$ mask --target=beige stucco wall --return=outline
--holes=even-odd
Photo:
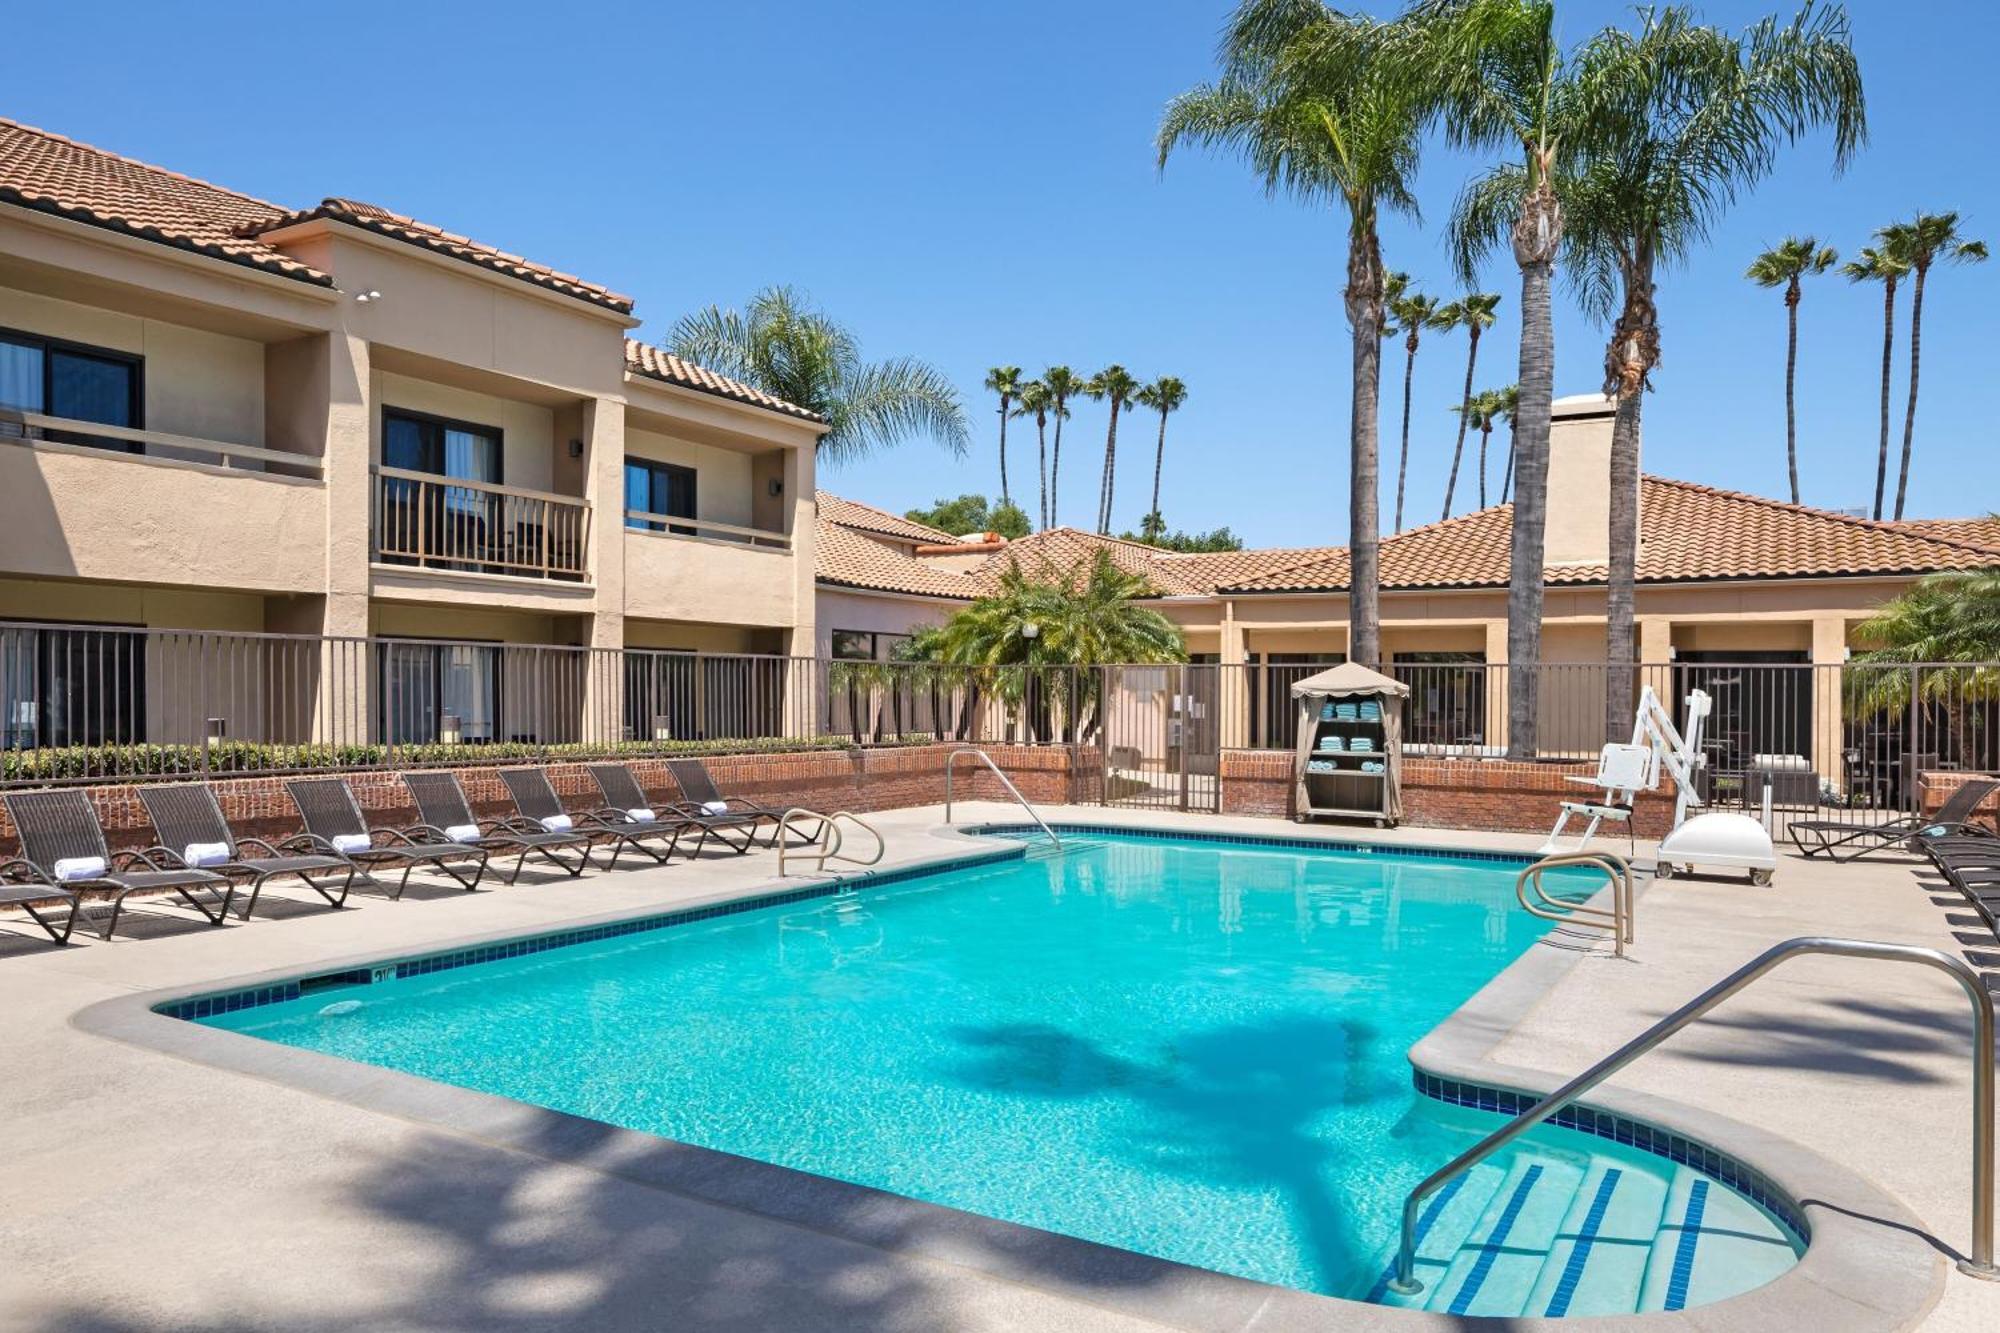
[[[793,625],[795,609],[792,575],[797,557],[792,551],[681,537],[672,534],[627,530],[624,534],[624,613],[630,617],[772,627]]]
[[[262,444],[264,421],[264,345],[252,340],[100,308],[7,287],[0,287],[0,326],[144,357],[143,388],[144,428],[237,444]]]
[[[781,655],[783,651],[780,631],[737,626],[629,619],[625,623],[626,647],[634,649],[716,653]]]
[[[554,410],[549,407],[377,370],[372,373],[372,458],[379,464],[383,450],[382,417],[386,409],[401,408],[500,429],[503,433],[503,485],[548,491],[555,489],[554,466],[555,445]]]
[[[909,634],[920,628],[940,624],[965,604],[869,595],[865,593],[824,587],[818,590],[816,656],[831,656],[831,636],[835,630],[898,634]]]

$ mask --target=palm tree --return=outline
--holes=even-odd
[[[1237,151],[1271,193],[1286,192],[1309,201],[1335,201],[1346,213],[1348,249],[1344,303],[1351,334],[1352,382],[1350,425],[1350,659],[1365,663],[1380,662],[1379,383],[1385,292],[1377,219],[1385,212],[1416,213],[1411,187],[1418,158],[1422,112],[1419,83],[1393,52],[1406,26],[1342,13],[1317,0],[1245,0],[1225,33],[1221,78],[1175,97],[1164,113],[1157,140],[1161,167],[1176,147],[1194,143]]]
[[[957,456],[965,453],[970,435],[956,388],[940,370],[912,357],[864,362],[855,336],[788,287],[775,286],[757,293],[743,313],[712,305],[682,317],[672,329],[666,348],[670,353],[746,383],[825,418],[831,428],[818,440],[818,458],[836,465],[913,437],[934,437]]]
[[[1006,428],[1012,404],[1022,388],[1021,369],[1017,366],[1003,366],[990,369],[984,381],[985,389],[999,396],[999,461],[1002,503],[1011,503],[1006,462]]]
[[[1450,142],[1459,147],[1514,147],[1522,153],[1520,163],[1497,165],[1465,188],[1455,206],[1451,243],[1461,279],[1472,286],[1484,255],[1505,240],[1521,276],[1521,332],[1513,467],[1518,481],[1512,518],[1508,604],[1508,755],[1520,759],[1536,753],[1538,722],[1537,671],[1541,647],[1549,437],[1553,398],[1554,342],[1550,290],[1565,226],[1558,186],[1568,129],[1576,124],[1573,91],[1555,35],[1555,0],[1428,0],[1418,8],[1417,38],[1407,49],[1411,76],[1428,89]]]
[[[1447,330],[1454,326],[1455,319],[1447,319],[1438,299],[1408,289],[1406,280],[1394,283],[1395,293],[1386,300],[1387,311],[1395,322],[1395,328],[1403,334],[1406,359],[1402,401],[1401,440],[1395,510],[1392,531],[1402,531],[1410,434],[1410,415],[1413,381],[1414,359],[1419,347],[1420,335],[1426,329]]]
[[[1856,628],[1857,637],[1871,646],[1854,654],[1846,677],[1850,702],[1857,713],[1909,716],[1913,688],[1918,697],[1943,706],[1960,761],[1976,767],[1980,757],[1969,752],[1966,704],[2000,697],[2000,674],[1990,665],[2000,658],[2000,569],[1935,574],[1919,581]]]
[[[1898,282],[1910,271],[1907,262],[1886,246],[1862,248],[1859,259],[1847,262],[1840,270],[1852,282],[1881,281],[1884,289],[1884,331],[1880,386],[1878,462],[1872,516],[1879,521],[1883,516],[1889,451],[1895,297]],[[1881,236],[1889,236],[1893,228],[1884,228],[1877,233]]]
[[[1450,321],[1448,327],[1465,326],[1469,336],[1468,358],[1461,400],[1460,420],[1444,504],[1443,518],[1449,519],[1467,426],[1467,417],[1463,409],[1470,405],[1478,345],[1484,329],[1495,323],[1495,311],[1501,298],[1498,293],[1471,293],[1446,307],[1443,313]],[[1481,508],[1485,507],[1483,452],[1480,473]]]
[[[1519,385],[1510,385],[1497,392],[1498,404],[1496,416],[1508,423],[1510,432],[1508,452],[1499,503],[1507,504],[1511,487],[1514,457],[1513,434],[1519,407]],[[1480,494],[1481,508],[1486,507],[1486,472],[1483,452],[1480,463]]]
[[[1988,249],[1984,241],[1962,237],[1958,230],[1959,216],[1955,211],[1936,214],[1921,214],[1894,234],[1889,242],[1914,272],[1911,320],[1909,385],[1894,519],[1900,521],[1904,514],[1917,405],[1921,347],[1921,321],[1928,272],[1935,262],[1963,263],[1982,262],[1988,258]]]
[[[1460,439],[1468,426],[1479,431],[1480,508],[1485,508],[1485,461],[1489,437],[1503,410],[1503,398],[1499,390],[1483,390],[1476,394],[1467,394],[1461,404],[1450,409],[1460,417]],[[1450,517],[1448,505],[1445,519]]]
[[[1769,173],[1783,147],[1820,125],[1833,129],[1835,170],[1843,167],[1867,136],[1861,86],[1844,9],[1807,4],[1788,25],[1764,18],[1739,37],[1696,22],[1689,8],[1642,9],[1637,34],[1608,28],[1585,44],[1574,73],[1587,113],[1580,121],[1582,161],[1568,189],[1570,252],[1589,309],[1614,323],[1605,354],[1604,393],[1616,401],[1611,443],[1605,735],[1614,739],[1629,730],[1634,693],[1634,631],[1641,409],[1661,349],[1654,281],[1657,268],[1683,261],[1738,193]]]
[[[1048,416],[1053,404],[1046,384],[1039,380],[1030,380],[1020,386],[1013,415],[1017,417],[1033,417],[1038,433],[1038,473],[1040,485],[1039,528],[1048,528],[1050,509],[1046,430]]]
[[[1116,439],[1120,410],[1131,401],[1141,386],[1121,365],[1113,364],[1092,377],[1083,390],[1091,399],[1108,400],[1110,409],[1105,458],[1101,487],[1097,528],[1098,533],[1108,533],[1111,525],[1111,513],[1115,480],[1115,459]]]
[[[1168,376],[1160,378],[1140,389],[1134,396],[1134,402],[1158,412],[1160,417],[1149,519],[1159,520],[1159,495],[1167,420],[1168,416],[1182,406],[1186,399],[1186,387],[1180,379]],[[1159,530],[1164,531],[1164,525],[1161,521]]]
[[[1787,457],[1791,503],[1801,504],[1796,448],[1795,380],[1798,340],[1798,314],[1802,277],[1822,275],[1838,261],[1838,254],[1831,246],[1822,246],[1815,237],[1792,237],[1757,256],[1746,272],[1746,277],[1765,288],[1784,287],[1788,322],[1788,337],[1785,376],[1785,401],[1787,425]]]
[[[1048,391],[1050,399],[1049,414],[1054,423],[1054,436],[1049,473],[1049,510],[1047,526],[1058,525],[1059,469],[1063,421],[1071,415],[1068,405],[1069,400],[1086,392],[1087,381],[1064,364],[1047,368],[1041,379]]]

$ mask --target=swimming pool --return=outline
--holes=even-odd
[[[1512,859],[1097,833],[1069,838],[1067,848],[561,947],[329,988],[200,1018],[215,1026],[1173,1260],[1330,1295],[1390,1300],[1381,1283],[1404,1192],[1497,1120],[1417,1094],[1404,1053],[1535,940],[1545,925],[1514,905]],[[1459,1313],[1581,1313],[1680,1308],[1754,1287],[1791,1264],[1799,1245],[1764,1208],[1689,1167],[1605,1138],[1550,1128],[1470,1175],[1426,1210],[1423,1303]]]

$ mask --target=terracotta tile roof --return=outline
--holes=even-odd
[[[878,540],[828,517],[823,507],[815,528],[817,579],[822,583],[915,595],[970,600],[983,590],[973,576],[913,558],[889,542]]]
[[[344,222],[428,249],[598,305],[629,314],[634,299],[596,284],[372,204],[329,196],[318,205],[243,226],[240,234],[252,236],[301,222],[322,218]]]
[[[821,422],[825,419],[815,412],[764,392],[746,383],[724,376],[671,354],[660,348],[628,338],[624,345],[625,364],[629,371],[686,388],[719,396],[761,407],[813,422]]]
[[[2000,514],[1975,518],[1904,520],[1897,526],[1926,536],[1939,537],[2000,551]]]
[[[1647,476],[1642,483],[1642,530],[1638,578],[1647,583],[1710,581],[1743,578],[1832,577],[1878,574],[1910,574],[1993,565],[2000,550],[1912,529],[1910,524],[1883,523],[1682,481]],[[1506,585],[1510,560],[1511,505],[1491,508],[1386,538],[1382,545],[1382,580],[1385,588],[1497,587]],[[1347,587],[1347,559],[1344,550],[1319,560],[1228,585],[1224,592],[1333,591]],[[1608,575],[1604,565],[1550,566],[1545,577],[1551,585],[1600,585]]]
[[[1211,589],[1273,574],[1283,570],[1344,555],[1344,548],[1323,546],[1300,548],[1256,548],[1230,552],[1196,553],[1162,553],[1158,558],[1164,566],[1199,586]]]
[[[849,528],[880,534],[915,544],[956,544],[955,536],[940,529],[821,490],[815,493],[820,517]]]
[[[332,286],[331,278],[245,233],[285,215],[276,205],[0,117],[0,200],[322,286]]]
[[[1100,549],[1108,551],[1114,564],[1122,570],[1146,578],[1160,594],[1175,596],[1199,595],[1212,590],[1168,565],[1158,548],[1068,527],[1054,527],[1010,542],[1007,547],[988,558],[973,576],[990,587],[1014,559],[1025,569],[1032,570],[1043,563],[1063,572],[1090,561]]]

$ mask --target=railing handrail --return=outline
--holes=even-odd
[[[827,815],[805,807],[792,807],[782,815],[775,836],[779,850],[778,865],[780,877],[787,874],[788,853],[815,860],[815,869],[823,870],[830,859],[864,867],[878,864],[886,853],[886,843],[879,830],[852,811],[840,810]],[[843,822],[860,827],[870,834],[875,844],[873,853],[865,858],[846,855],[843,850],[845,839],[839,828]],[[814,840],[801,846],[788,845],[784,836],[791,827],[794,817],[819,820],[819,834]]]
[[[704,519],[690,518],[627,508],[624,513],[628,524],[627,530],[687,540],[703,540],[703,533],[712,532],[744,537],[747,542],[730,544],[766,545],[784,549],[792,547],[792,538],[786,533]],[[629,526],[632,521],[639,521],[650,525],[643,528],[633,528]],[[672,528],[693,528],[693,533],[675,532]]]
[[[959,746],[947,756],[945,764],[945,783],[946,787],[945,820],[950,823],[953,803],[953,775],[957,759],[965,755],[975,755],[996,777],[1006,790],[1057,847],[1061,847],[1061,839],[1020,792],[1014,784],[985,750],[975,746]]]
[[[589,506],[587,498],[497,483],[379,465],[371,465],[371,472],[379,477],[548,502],[582,509]]]
[[[54,430],[212,454],[221,458],[225,467],[231,458],[241,458],[298,467],[317,475],[323,473],[323,461],[319,456],[181,435],[165,432],[47,415],[0,407],[0,424],[14,424],[26,429]],[[67,441],[40,439],[23,434],[20,439],[35,443],[66,444]],[[0,441],[16,438],[0,434]]]
[[[1624,957],[1624,946],[1634,941],[1634,911],[1635,879],[1629,863],[1623,857],[1607,850],[1552,854],[1523,869],[1515,879],[1515,896],[1524,910],[1541,919],[1561,922],[1579,918],[1589,923],[1609,927],[1613,933],[1615,956]],[[1547,871],[1565,867],[1594,867],[1604,871],[1613,893],[1611,912],[1554,898],[1547,893],[1541,878]],[[1531,903],[1526,893],[1531,885],[1537,901]]]
[[[1985,1280],[2000,1280],[1993,1258],[1994,1160],[1994,1003],[1979,974],[1963,961],[1939,950],[1911,945],[1814,936],[1795,938],[1772,946],[1604,1057],[1431,1174],[1406,1196],[1402,1213],[1400,1242],[1390,1289],[1406,1296],[1424,1289],[1414,1273],[1418,1218],[1423,1200],[1445,1184],[1515,1140],[1782,963],[1797,957],[1816,954],[1915,963],[1941,970],[1958,982],[1972,1004],[1974,1023],[1972,1257],[1959,1262],[1960,1271]]]

